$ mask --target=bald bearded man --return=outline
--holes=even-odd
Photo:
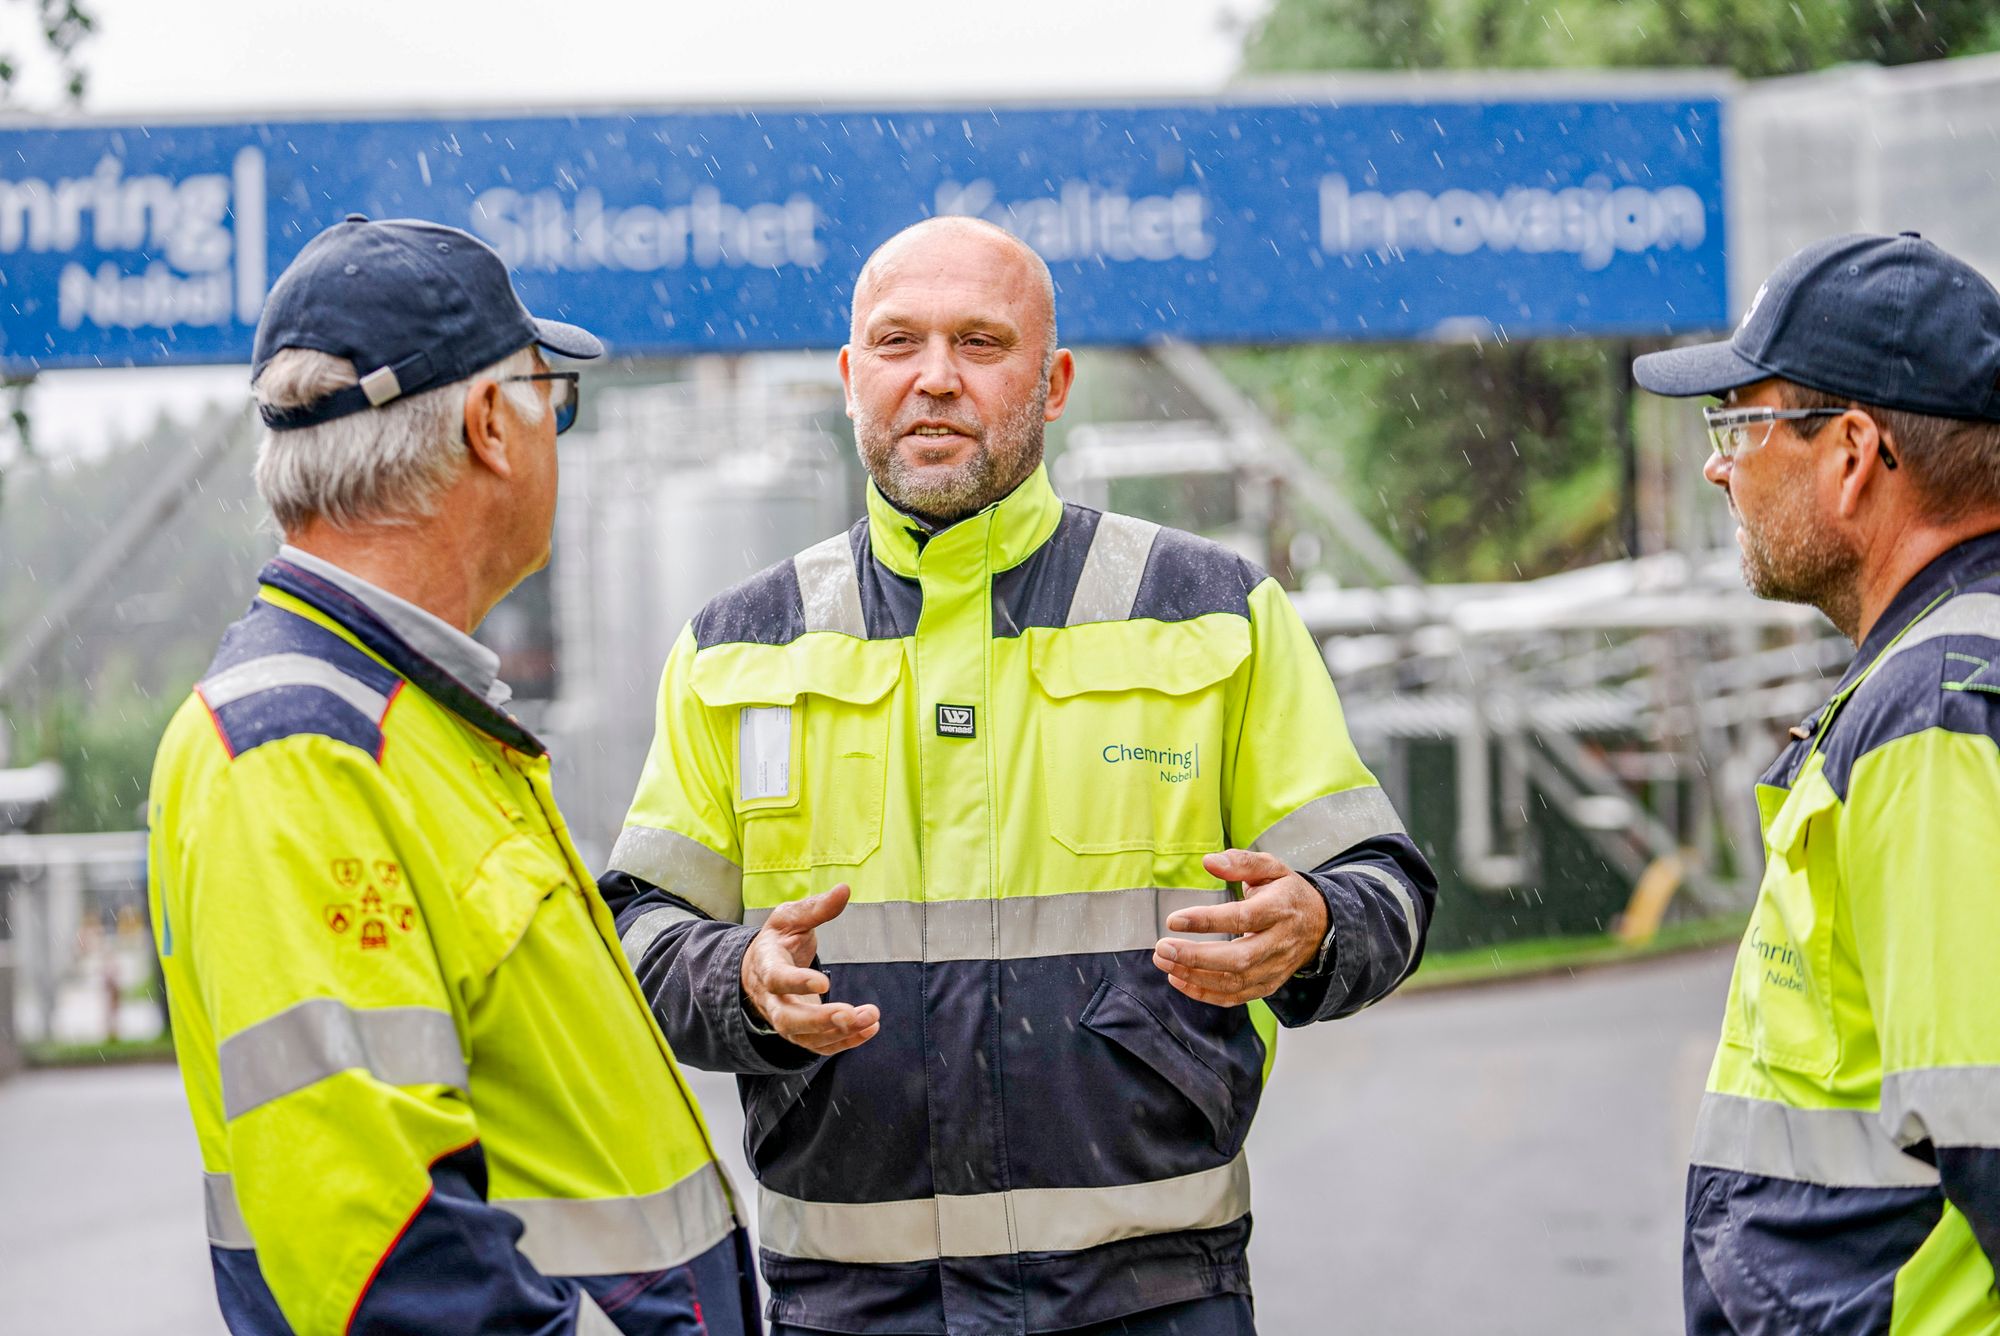
[[[1349,740],[1320,651],[1275,581],[1228,550],[1180,531],[1061,502],[1042,468],[1044,426],[1062,415],[1077,369],[1057,341],[1052,277],[1038,255],[1004,230],[976,220],[941,217],[903,231],[874,253],[855,282],[851,339],[838,360],[870,488],[865,520],[712,601],[684,632],[666,664],[655,744],[602,887],[657,1015],[683,1062],[740,1073],[750,1159],[759,1179],[762,1256],[776,1332],[1250,1334],[1249,1176],[1241,1145],[1257,1107],[1277,1028],[1350,1014],[1389,992],[1418,964],[1436,883]]]

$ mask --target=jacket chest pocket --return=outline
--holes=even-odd
[[[1749,928],[1741,945],[1724,1030],[1726,1040],[1746,1049],[1767,1066],[1821,1078],[1831,1075],[1840,1060],[1839,1036],[1833,1022],[1830,980],[1833,958],[1839,800],[1815,769],[1791,793],[1760,786],[1759,803],[1766,811],[1766,867]]]
[[[1029,651],[1040,737],[1042,783],[1050,834],[1073,854],[1150,850],[1159,853],[1204,853],[1223,848],[1222,796],[1230,680],[1249,656],[1248,626],[1238,617],[1217,617],[1179,623],[1101,623],[1053,631],[1034,640]]]
[[[738,825],[745,874],[857,865],[874,853],[881,841],[895,683],[899,676],[900,648],[823,633],[805,638],[826,643],[782,646],[735,645],[697,658],[692,685],[703,704],[724,714],[723,733],[734,738],[731,803]]]
[[[468,963],[476,980],[488,977],[517,949],[546,900],[557,893],[577,893],[574,878],[565,860],[533,838],[518,831],[503,838],[487,852],[457,897],[460,920],[464,928]]]

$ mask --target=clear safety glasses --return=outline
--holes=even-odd
[[[1702,411],[1708,435],[1714,452],[1724,461],[1731,461],[1741,452],[1759,447],[1767,441],[1777,422],[1837,417],[1860,410],[1848,408],[1779,409],[1764,407],[1737,408],[1705,407]],[[1878,452],[1885,467],[1892,470],[1897,467],[1897,461],[1886,445],[1878,442]]]
[[[1713,451],[1724,460],[1733,460],[1738,453],[1761,446],[1768,438],[1777,422],[1839,416],[1850,410],[1840,408],[1782,409],[1760,407],[1744,408],[1704,407],[1703,416]]]

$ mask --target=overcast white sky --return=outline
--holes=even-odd
[[[1005,4],[969,4],[948,0],[716,0],[698,5],[679,0],[360,0],[308,6],[275,0],[88,0],[101,27],[84,52],[92,89],[85,110],[124,119],[275,112],[579,107],[697,102],[970,100],[1130,93],[1193,94],[1218,89],[1236,69],[1244,27],[1270,0],[1012,0]],[[166,406],[177,413],[211,398],[244,394],[241,368],[196,371],[74,372],[45,376],[34,392],[38,430],[46,447],[87,449],[113,430],[134,430]],[[0,48],[29,51],[28,5],[0,2]],[[32,71],[26,99],[46,107],[51,84]]]

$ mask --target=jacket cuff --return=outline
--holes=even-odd
[[[734,925],[721,932],[714,947],[713,968],[705,971],[697,990],[699,1005],[708,1015],[717,1019],[726,1051],[733,1055],[738,1073],[750,1075],[773,1075],[792,1074],[808,1070],[823,1058],[773,1032],[761,1035],[750,1027],[751,1010],[741,984],[743,958],[758,929],[747,925]]]
[[[1317,956],[1265,1000],[1278,1020],[1287,1027],[1304,1026],[1333,1014],[1352,986],[1352,977],[1342,980],[1343,964],[1341,948],[1342,939],[1351,928],[1352,908],[1332,878],[1307,872],[1301,874],[1321,896],[1328,910],[1328,927]]]
[[[1302,980],[1323,979],[1332,972],[1337,956],[1337,940],[1339,936],[1331,888],[1324,879],[1307,874],[1302,874],[1320,896],[1327,912],[1327,925],[1316,953],[1291,977]]]

